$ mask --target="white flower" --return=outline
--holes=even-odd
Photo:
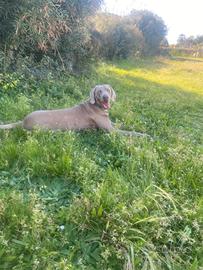
[[[60,230],[62,230],[62,231],[66,228],[64,227],[66,226],[63,225],[59,226]]]

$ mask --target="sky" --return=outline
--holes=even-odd
[[[155,13],[163,19],[168,28],[168,34],[167,38],[170,44],[176,43],[177,39],[180,34],[185,34],[188,38],[188,36],[192,36],[203,35],[203,0],[105,0],[104,10],[109,12],[114,13],[121,15],[125,15],[129,13],[133,9],[147,9]]]

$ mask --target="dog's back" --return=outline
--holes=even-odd
[[[47,110],[37,111],[33,112],[24,118],[22,126],[26,129],[31,130],[35,128],[45,129],[58,130],[78,130],[96,127],[92,118],[91,117],[91,111],[87,103],[83,103],[73,107],[72,108],[55,110]]]

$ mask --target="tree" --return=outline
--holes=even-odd
[[[201,45],[199,44],[203,45],[203,35],[200,35],[196,37],[195,41],[197,45]]]
[[[197,37],[191,36],[187,37],[183,34],[179,35],[177,42],[177,45],[183,47],[188,48],[192,48],[196,46],[201,46],[203,43],[203,36],[195,36]]]
[[[180,46],[183,46],[184,47],[186,43],[186,36],[184,34],[180,34],[177,40],[177,44]]]
[[[144,43],[142,34],[140,32],[134,25],[129,25],[124,22],[117,25],[112,29],[106,33],[106,38],[107,44],[105,44],[106,51],[106,55],[109,59],[118,58],[126,58],[134,54],[138,51],[142,51],[143,43]]]
[[[125,17],[122,17],[117,15],[106,13],[100,13],[95,16],[91,21],[91,26],[94,30],[94,37],[97,38],[97,44],[99,44],[100,50],[100,55],[108,59],[119,58],[126,58],[138,52],[142,52],[144,45],[144,39],[142,34],[136,26],[137,25],[129,24]]]
[[[159,52],[160,45],[167,33],[167,28],[162,18],[151,12],[146,10],[140,11],[133,10],[130,14],[129,17],[129,21],[130,21],[136,25],[137,25],[139,29],[142,33],[144,37],[146,46],[145,49],[145,54],[152,55],[153,55]]]

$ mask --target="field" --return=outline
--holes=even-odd
[[[90,90],[95,84],[110,83],[117,93],[117,99],[110,112],[111,119],[121,128],[149,133],[154,139],[123,137],[117,134],[106,134],[102,131],[70,132],[48,132],[38,131],[30,132],[20,129],[0,132],[0,269],[31,270],[70,270],[75,269],[136,270],[198,270],[203,268],[203,258],[201,224],[203,202],[202,195],[203,159],[203,60],[187,58],[154,58],[141,60],[132,60],[110,63],[101,63],[90,77],[76,77],[66,76],[57,80],[50,75],[48,80],[39,80],[18,74],[2,74],[0,78],[0,122],[5,123],[20,120],[30,111],[45,108],[61,108],[71,106],[87,98]]]

